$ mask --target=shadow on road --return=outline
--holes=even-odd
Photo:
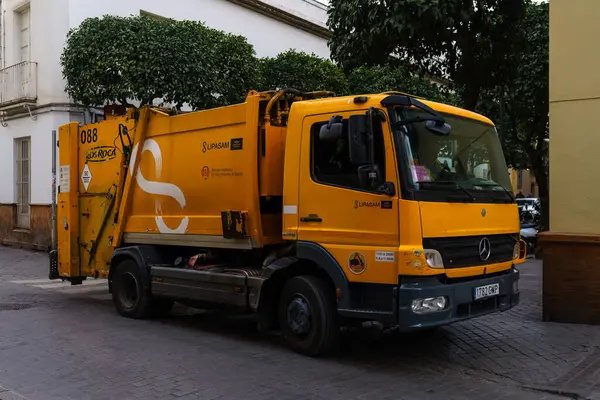
[[[412,333],[400,333],[380,330],[376,328],[342,329],[339,346],[329,357],[319,359],[325,362],[337,362],[344,365],[371,366],[383,372],[398,372],[408,370],[425,369],[429,371],[433,368],[442,370],[449,367],[453,349],[445,345],[449,340],[452,334],[444,328]],[[287,347],[278,332],[264,333],[257,331],[254,316],[242,316],[215,311],[203,311],[179,307],[172,315],[154,322],[170,326],[219,336],[240,342],[240,346],[264,346],[293,354]],[[454,364],[454,373],[459,368]]]

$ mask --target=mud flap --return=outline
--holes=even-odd
[[[56,250],[52,250],[49,254],[49,279],[52,280],[57,279],[59,278],[58,265],[58,251]]]

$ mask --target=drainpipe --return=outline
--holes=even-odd
[[[57,152],[57,131],[53,129],[52,134],[52,198],[52,221],[51,244],[51,250],[57,250],[57,236],[56,231],[57,226],[56,222],[57,218],[57,203],[56,196],[57,198],[56,174]]]
[[[49,279],[59,279],[58,266],[57,234],[57,198],[56,172],[57,156],[57,131],[53,129],[52,134],[52,208],[51,223],[52,221],[51,230],[51,250],[49,254]]]

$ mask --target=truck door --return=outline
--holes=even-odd
[[[78,187],[79,199],[79,218],[80,272],[82,276],[106,277],[108,273],[108,265],[114,249],[110,244],[111,240],[108,233],[113,231],[116,194],[119,181],[120,165],[122,161],[123,150],[117,147],[117,136],[120,120],[107,120],[96,124],[79,127],[78,139],[79,143],[79,183]]]
[[[338,262],[343,269],[349,281],[376,283],[397,284],[398,276],[396,262],[399,243],[398,181],[392,141],[387,122],[374,122],[375,150],[375,162],[384,181],[393,183],[396,194],[390,196],[365,188],[359,177],[358,169],[360,165],[353,164],[350,160],[348,148],[348,124],[349,112],[305,117],[302,130],[299,183],[298,226],[298,237],[300,241],[312,242],[325,248]],[[343,131],[339,141],[322,140],[318,131],[334,116],[342,116]]]

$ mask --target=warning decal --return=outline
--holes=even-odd
[[[71,166],[68,165],[64,166],[60,166],[59,188],[60,192],[62,193],[66,193],[70,192],[70,167]]]
[[[88,164],[85,164],[81,177],[86,193],[87,191],[92,178],[92,175],[90,170],[88,166]]]

